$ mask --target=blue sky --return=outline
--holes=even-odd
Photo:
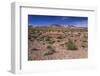
[[[88,17],[83,17],[69,16],[54,16],[40,15],[28,15],[28,25],[39,26],[47,26],[51,24],[57,24],[70,25],[74,25],[80,27],[87,27],[88,23]]]

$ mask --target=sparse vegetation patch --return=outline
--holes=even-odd
[[[69,39],[67,45],[66,45],[68,50],[77,50],[78,49],[74,42],[73,41]]]

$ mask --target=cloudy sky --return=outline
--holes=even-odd
[[[54,16],[40,15],[28,15],[28,25],[39,26],[47,26],[51,24],[59,24],[68,25],[72,25],[80,27],[87,27],[88,23],[88,17],[83,17],[69,16]]]

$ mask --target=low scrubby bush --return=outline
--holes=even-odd
[[[78,49],[74,42],[69,39],[67,44],[65,45],[67,45],[67,49],[70,50],[77,50]]]
[[[44,54],[44,56],[54,54],[56,52],[54,48],[50,46],[47,46],[48,51]]]

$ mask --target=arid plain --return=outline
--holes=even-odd
[[[56,60],[60,59],[58,60],[65,59],[74,59],[87,58],[88,56],[88,28],[84,27],[77,27],[73,25],[67,25],[67,27],[57,24],[50,24],[52,25],[39,27],[28,26],[28,60]]]

